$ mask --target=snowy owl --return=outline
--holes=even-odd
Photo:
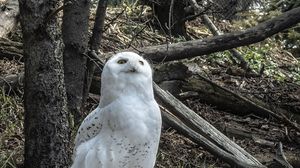
[[[140,56],[132,52],[124,52],[114,55],[105,65],[102,73],[101,82],[101,94],[99,106],[86,117],[79,128],[76,136],[72,168],[153,168],[155,163],[159,143],[161,127],[161,116],[159,107],[154,98],[152,82],[152,73],[150,65]]]

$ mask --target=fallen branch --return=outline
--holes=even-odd
[[[162,90],[159,86],[154,83],[154,91],[158,99],[164,104],[167,109],[171,111],[173,115],[179,119],[190,128],[203,136],[224,149],[232,154],[236,158],[241,161],[247,164],[259,166],[263,165],[259,161],[223,134],[205,120],[198,115],[169,93]]]
[[[237,158],[232,155],[210,141],[206,138],[200,134],[196,132],[186,125],[181,121],[177,118],[170,112],[166,109],[162,107],[162,115],[164,122],[165,122],[180,133],[189,138],[198,144],[204,147],[205,148],[214,155],[231,165],[232,167],[245,168],[251,168],[266,167],[262,165],[251,165],[246,163],[242,160],[238,160],[241,158]]]
[[[199,40],[190,41],[178,43],[163,45],[153,46],[135,49],[128,49],[122,51],[133,51],[137,52],[142,55],[146,58],[151,60],[154,62],[169,61],[188,58],[205,55],[238,47],[248,45],[262,41],[271,36],[300,22],[300,6],[284,13],[279,16],[261,23],[254,27],[242,31],[229,33],[212,37]],[[110,52],[104,54],[100,56],[96,54],[96,58],[101,60],[108,58],[116,52]],[[93,57],[93,55],[90,56]]]
[[[252,139],[255,143],[260,145],[261,146],[274,147],[276,143],[272,141],[267,140],[259,137],[260,136],[256,134],[239,126],[237,127],[236,127],[226,124],[224,126],[223,122],[222,124],[218,124],[217,123],[216,128],[221,131],[226,135],[229,137],[234,137],[240,139],[246,139],[244,138]]]
[[[276,17],[259,24],[256,26],[242,31],[229,33],[199,40],[190,41],[184,42],[165,45],[152,46],[136,49],[129,49],[125,51],[134,51],[155,62],[169,61],[182,59],[195,57],[221,51],[227,50],[229,49],[248,45],[262,41],[269,37],[294,25],[300,22],[300,6],[284,13]],[[113,55],[115,53],[111,52],[105,54],[101,56],[107,58]]]
[[[22,43],[12,41],[4,38],[0,38],[0,59],[5,58],[10,59],[8,60],[16,59],[22,61],[23,56]]]
[[[200,75],[196,75],[198,76],[189,78],[186,86],[184,86],[186,90],[191,90],[199,92],[198,98],[211,102],[215,105],[229,109],[235,109],[236,113],[240,113],[240,115],[244,115],[252,113],[264,117],[268,117],[270,116],[274,118],[283,122],[289,126],[300,132],[300,128],[299,125],[291,121],[285,116],[290,114],[282,109],[278,108],[276,113],[266,108],[268,106],[261,102],[259,104],[233,92],[227,89],[222,87]]]

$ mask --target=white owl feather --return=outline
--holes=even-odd
[[[131,52],[123,52],[117,54],[107,61],[104,67],[101,78],[101,96],[99,106],[85,118],[78,130],[77,135],[75,140],[75,144],[72,168],[153,168],[155,163],[159,143],[161,124],[161,115],[158,105],[154,99],[152,82],[152,72],[149,64],[143,58],[136,54]]]

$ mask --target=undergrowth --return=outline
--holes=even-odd
[[[23,148],[24,144],[23,129],[23,121],[24,117],[23,112],[22,102],[21,98],[16,96],[12,97],[5,94],[3,90],[0,87],[0,145],[0,168],[14,168],[23,162]]]

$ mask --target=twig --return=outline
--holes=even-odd
[[[141,30],[140,30],[132,37],[130,42],[129,43],[127,48],[131,47],[133,42],[139,35],[140,34],[142,33],[147,26],[147,23],[151,21],[149,20],[148,20],[144,23],[142,24],[145,24]]]
[[[103,32],[106,32],[110,25],[114,23],[125,11],[127,9],[123,8],[124,9],[113,18],[108,22],[104,28]]]
[[[174,0],[171,0],[169,11],[168,29],[169,35],[168,33],[170,42],[172,41],[171,37],[172,33],[172,29],[173,25],[172,27],[173,18],[173,14]]]
[[[278,145],[278,147],[276,151],[276,157],[273,159],[276,161],[280,164],[286,168],[293,168],[293,167],[287,160],[285,155],[284,154],[283,150],[283,146],[281,142],[279,142]]]

